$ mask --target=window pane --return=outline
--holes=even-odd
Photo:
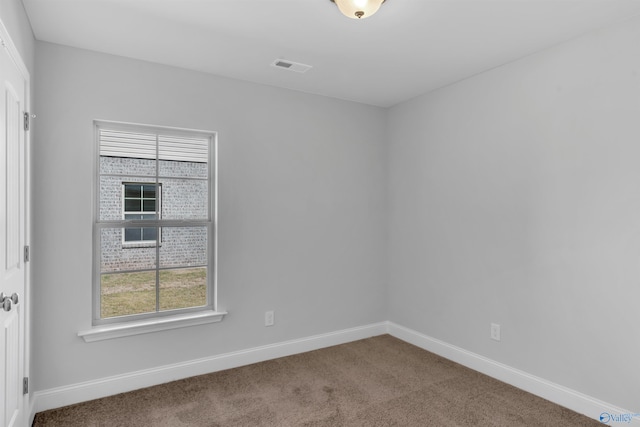
[[[140,185],[136,185],[128,184],[124,186],[125,188],[125,193],[124,193],[126,198],[141,198],[142,193]]]
[[[151,198],[151,199],[155,198],[156,193],[156,189],[155,185],[144,185],[143,188],[143,197],[146,198]]]
[[[180,269],[164,270],[160,271],[160,310],[164,311],[182,308],[198,307],[207,305],[207,267]]]
[[[164,178],[162,188],[162,215],[163,219],[208,219],[209,214],[208,203],[208,182],[205,180],[198,180],[176,179]]]
[[[176,177],[193,177],[206,178],[208,175],[208,169],[209,153],[211,142],[211,138],[206,136],[168,135],[158,135],[159,171],[159,176]]]
[[[132,184],[133,188],[138,187],[137,191],[141,193],[141,188],[142,182],[148,182],[149,178],[134,177],[126,176],[121,177],[105,176],[100,176],[99,198],[99,210],[100,220],[123,220],[124,199],[123,194],[123,186],[124,188],[124,194],[128,192],[127,188],[130,182],[134,183],[142,180],[141,184]],[[133,212],[140,212],[141,203],[140,199],[126,197],[126,200],[138,201],[138,205]]]
[[[125,231],[125,241],[128,242],[134,241],[138,241],[142,240],[142,229],[138,228],[126,228]]]
[[[141,229],[142,233],[142,240],[147,241],[155,241],[157,238],[157,228],[155,227],[146,227]]]
[[[159,163],[159,175],[163,177],[195,178],[206,179],[208,178],[208,163],[204,162],[193,162],[179,161],[161,160]]]
[[[207,227],[162,227],[162,244],[160,247],[160,268],[173,267],[183,267],[206,266],[208,249]]]
[[[110,273],[101,275],[100,292],[100,304],[101,318],[106,318],[144,313],[155,312],[156,308],[156,271],[143,271],[145,272],[121,273]]]
[[[125,199],[125,211],[130,212],[139,212],[142,210],[141,207],[141,200],[137,199]]]
[[[136,230],[138,234],[134,237],[141,237],[141,227],[128,227],[124,229],[119,227],[101,229],[100,235],[101,240],[100,245],[100,269],[101,273],[109,273],[123,271],[155,269],[156,265],[156,250],[155,245],[143,247],[123,247],[123,232],[126,236],[131,230]]]
[[[100,177],[99,200],[99,220],[120,220],[122,217],[123,204],[122,197],[122,182],[121,178],[106,176]]]
[[[116,157],[100,156],[100,174],[104,174],[125,176],[135,175],[153,177],[156,175],[156,161],[149,159],[133,158],[133,154],[132,157]],[[149,181],[148,177],[145,181]]]
[[[156,210],[156,200],[143,200],[143,211],[148,212],[155,212]]]

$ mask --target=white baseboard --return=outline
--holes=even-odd
[[[31,400],[31,420],[39,412],[138,389],[190,377],[242,366],[341,344],[387,333],[387,322],[374,324],[258,347],[170,365],[129,373],[42,391],[38,391],[33,394]]]
[[[581,393],[492,360],[396,324],[388,322],[388,333],[397,338],[482,373],[535,395],[609,425],[623,425],[640,426],[640,414],[636,414]]]
[[[388,333],[397,338],[504,382],[599,421],[601,416],[608,414],[612,417],[606,423],[610,425],[623,425],[640,426],[640,416],[620,419],[615,417],[632,415],[631,412],[546,380],[492,360],[391,322],[384,322],[353,328],[219,355],[165,366],[37,392],[32,395],[30,405],[30,420],[38,412],[190,377],[209,373],[328,347]]]

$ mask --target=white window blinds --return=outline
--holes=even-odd
[[[99,129],[99,136],[100,156],[151,159],[165,160],[206,163],[208,159],[209,138],[204,138],[163,135],[104,129]]]

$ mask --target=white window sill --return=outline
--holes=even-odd
[[[122,244],[122,248],[125,249],[148,248],[155,248],[156,246],[156,241],[132,241],[130,242],[123,242]]]
[[[89,330],[78,332],[78,336],[83,338],[85,342],[91,342],[160,331],[204,324],[220,322],[228,312],[204,311],[206,312],[192,313],[182,315],[162,317],[140,321],[97,326]]]

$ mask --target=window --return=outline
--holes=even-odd
[[[161,184],[149,183],[122,183],[122,192],[123,220],[144,220],[160,218],[160,212],[161,206],[160,202]],[[123,243],[128,246],[140,244],[155,244],[157,239],[157,232],[155,227],[144,227],[136,228],[128,227],[123,233]]]
[[[100,325],[215,310],[215,191],[216,133],[106,122],[95,122],[97,162],[96,196],[94,230],[94,307],[93,324]]]

